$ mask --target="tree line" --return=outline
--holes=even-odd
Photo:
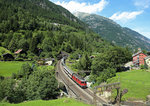
[[[19,103],[24,101],[37,100],[41,100],[39,99],[45,100],[56,99],[59,94],[60,90],[59,92],[58,84],[57,80],[55,78],[55,71],[53,70],[49,70],[46,68],[38,68],[38,67],[36,64],[34,67],[27,63],[25,64],[23,64],[20,70],[19,70],[17,74],[12,74],[11,78],[10,79],[4,78],[1,77],[0,82],[0,101],[6,101],[12,103]]]
[[[108,81],[106,80],[115,76],[117,72],[125,71],[127,69],[124,67],[125,63],[126,63],[132,60],[132,55],[128,48],[124,48],[116,46],[110,46],[107,48],[101,48],[101,52],[98,53],[94,55],[89,53],[85,52],[82,55],[80,59],[77,54],[73,53],[70,57],[72,59],[78,59],[80,60],[76,62],[75,65],[73,65],[74,68],[80,70],[78,73],[82,76],[84,77],[88,75],[89,75],[89,73],[84,73],[84,71],[89,71],[90,73],[89,82],[90,81],[91,81],[95,84],[93,85],[98,85],[103,82],[104,82]],[[93,55],[93,57],[91,56]]]

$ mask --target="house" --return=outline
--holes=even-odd
[[[22,54],[27,54],[26,51],[23,50],[23,49],[19,49],[15,52],[14,53],[15,55]]]
[[[53,58],[47,58],[45,59],[41,59],[36,62],[40,65],[52,65],[54,63],[55,59]]]
[[[126,70],[130,70],[131,68],[132,65],[133,67],[133,62],[131,61],[129,62],[124,65],[124,69]]]
[[[14,51],[14,54],[18,54],[22,52],[22,49],[18,49],[15,53]]]
[[[146,56],[148,57],[145,57],[145,62],[147,67],[150,68],[150,56]]]
[[[44,63],[47,65],[52,65],[53,62],[52,61],[48,61]]]
[[[45,64],[48,65],[52,65],[54,63],[55,59],[53,58],[46,58],[45,60]]]
[[[15,57],[16,58],[20,58],[18,57],[25,58],[27,54],[26,51],[25,51],[22,49],[18,49],[15,53],[14,51]]]
[[[147,58],[147,55],[142,52],[140,48],[139,48],[137,53],[136,53],[132,55],[133,59],[133,64],[135,67],[139,67],[140,65],[144,65],[145,61],[144,63],[145,59],[146,56]]]
[[[14,59],[13,55],[9,53],[6,53],[2,55],[4,61],[9,61],[14,60]]]
[[[41,59],[36,62],[40,65],[44,65],[45,64],[45,60],[43,59]]]

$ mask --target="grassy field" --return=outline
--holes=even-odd
[[[60,98],[62,99],[50,100],[48,101],[38,100],[26,102],[21,103],[17,104],[4,103],[0,103],[0,106],[15,106],[13,105],[18,106],[89,106],[91,105],[85,104],[83,103],[73,99],[65,98]]]
[[[44,66],[39,66],[38,69],[45,69],[50,70],[54,70],[55,67],[53,66],[48,66],[42,65]]]
[[[6,62],[2,61],[4,62],[0,62],[0,74],[1,76],[8,77],[12,75],[12,73],[17,73],[20,68],[21,68],[22,64],[26,63],[24,62],[8,61]]]
[[[130,71],[117,73],[117,76],[113,78],[108,80],[108,82],[114,82],[118,80],[119,79],[121,83],[121,87],[122,89],[126,88],[128,89],[128,93],[123,96],[123,100],[146,100],[146,96],[149,95],[150,95],[150,72],[148,72],[144,70],[132,70]]]

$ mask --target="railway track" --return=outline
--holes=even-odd
[[[89,90],[89,88],[83,89],[76,84],[73,80],[71,80],[63,70],[63,66],[61,65],[60,61],[58,62],[56,68],[57,66],[57,70],[59,77],[60,78],[61,78],[64,83],[68,86],[69,90],[73,91],[73,92],[76,96],[77,98],[87,103],[92,104],[93,104],[94,101],[93,100],[94,95],[93,91]],[[96,101],[101,104],[108,104],[106,103],[108,102],[103,99],[97,96],[95,96]]]

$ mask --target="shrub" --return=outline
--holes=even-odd
[[[21,68],[18,72],[17,76],[19,77],[17,78],[27,77],[28,79],[28,76],[32,73],[33,69],[31,67],[28,63],[24,63],[26,64],[23,64]]]
[[[17,74],[16,73],[12,73],[12,77],[10,78],[15,79],[17,78]]]
[[[147,66],[145,65],[140,65],[140,69],[147,69]]]
[[[24,59],[22,58],[16,58],[15,61],[24,61]]]
[[[43,70],[34,71],[32,75],[29,76],[29,79],[27,79],[27,85],[26,94],[27,100],[43,99],[45,100],[52,99],[56,98],[59,93],[58,85],[57,80],[56,80],[53,72],[51,71],[45,70],[47,69],[41,69]]]

